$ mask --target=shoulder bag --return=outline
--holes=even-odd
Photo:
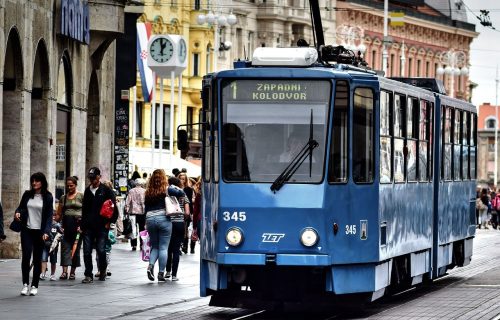
[[[179,215],[183,214],[183,212],[177,199],[175,196],[169,196],[167,192],[167,196],[165,197],[165,201],[166,215],[168,216],[175,215]]]

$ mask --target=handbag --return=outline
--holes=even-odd
[[[127,235],[131,234],[132,232],[132,223],[128,214],[124,217],[123,222],[123,230],[122,234]]]
[[[197,229],[193,229],[191,235],[191,241],[194,242],[198,241],[199,239],[197,231]]]
[[[144,230],[140,232],[139,235],[142,240],[141,255],[142,260],[145,261],[149,261],[150,258],[151,246],[149,234],[147,230]]]
[[[100,215],[105,218],[107,219],[111,219],[112,215],[113,217],[114,209],[114,204],[111,199],[107,199],[103,204],[100,211]]]
[[[179,215],[183,214],[183,212],[177,199],[175,196],[168,196],[168,194],[165,198],[166,215],[168,216],[173,215]]]
[[[17,233],[19,233],[21,231],[22,227],[22,223],[14,218],[9,227],[10,229],[11,230]]]

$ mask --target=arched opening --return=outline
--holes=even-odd
[[[58,68],[57,95],[57,110],[56,133],[56,182],[55,195],[58,200],[65,190],[65,177],[70,174],[70,158],[71,152],[70,148],[71,144],[71,117],[72,95],[72,74],[70,61],[66,52],[60,60]]]
[[[4,212],[13,212],[17,206],[22,189],[28,185],[22,185],[22,167],[23,163],[22,150],[22,133],[24,125],[24,121],[22,121],[23,100],[23,68],[22,53],[19,35],[16,29],[12,29],[9,34],[8,39],[4,67],[4,72],[2,124],[2,146],[1,161],[2,165],[1,172],[1,187],[2,203]]]
[[[49,112],[48,94],[50,81],[49,74],[50,76],[47,50],[44,41],[40,41],[36,51],[33,73],[33,79],[31,99],[31,134],[30,153],[31,157],[30,168],[30,172],[43,172],[48,175],[50,133],[49,128],[50,119]]]
[[[98,140],[100,127],[99,126],[100,103],[98,78],[96,73],[94,69],[91,75],[89,87],[87,117],[86,144],[86,170],[90,169],[91,167],[99,164],[99,149],[98,151],[99,145]]]

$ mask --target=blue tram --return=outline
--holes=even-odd
[[[318,36],[318,47],[278,48],[257,48],[251,61],[236,62],[234,69],[204,76],[202,89],[203,111],[203,133],[201,251],[200,296],[212,296],[211,305],[231,307],[261,307],[270,305],[328,302],[341,297],[362,297],[372,301],[386,294],[437,278],[453,267],[468,265],[471,259],[473,239],[475,235],[476,139],[477,109],[469,103],[446,96],[441,83],[432,79],[388,79],[367,69],[353,53],[340,47],[323,46]],[[179,146],[184,135],[179,132]]]
[[[439,82],[431,79],[388,79],[364,69],[342,64],[319,65],[314,48],[258,48],[251,64],[206,76],[203,83],[203,214],[201,232],[201,263],[200,288],[202,296],[212,295],[211,305],[251,307],[280,303],[300,303],[325,300],[347,295],[363,296],[373,301],[387,293],[442,276],[450,268],[467,265],[471,260],[473,239],[475,234],[476,140],[477,109],[469,103],[446,96]]]

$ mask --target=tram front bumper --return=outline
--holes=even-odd
[[[218,253],[216,262],[217,264],[232,265],[264,265],[272,263],[272,264],[284,266],[327,266],[331,265],[331,257],[328,255],[306,254],[261,254],[239,253]]]

